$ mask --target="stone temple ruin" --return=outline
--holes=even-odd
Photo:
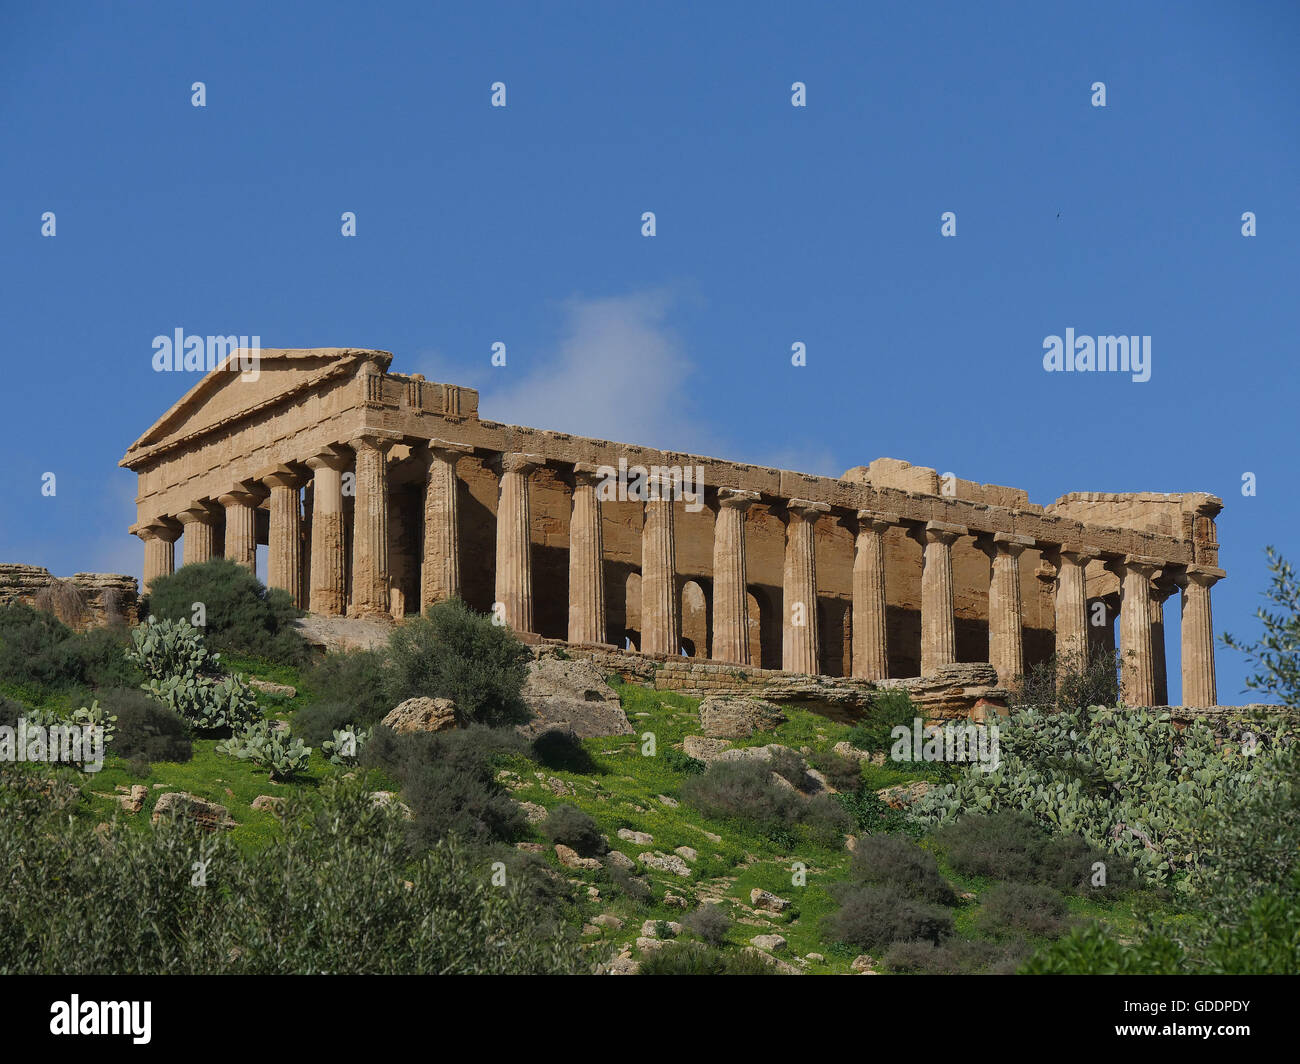
[[[138,473],[137,520],[130,530],[145,543],[144,582],[173,571],[178,538],[187,564],[221,556],[255,568],[258,544],[267,544],[267,579],[316,615],[399,616],[452,596],[499,616],[527,641],[559,640],[607,651],[626,648],[670,662],[680,657],[866,681],[935,675],[958,662],[988,662],[1002,688],[1057,651],[1077,655],[1097,647],[1120,650],[1123,698],[1128,705],[1166,705],[1165,602],[1180,592],[1182,696],[1188,706],[1216,705],[1210,590],[1220,578],[1215,526],[1222,500],[1207,494],[1069,494],[1046,506],[1031,504],[1023,490],[958,480],[886,457],[829,478],[496,423],[480,418],[475,390],[387,372],[393,355],[372,349],[262,349],[256,380],[241,377],[237,356],[202,379],[131,446],[119,464]],[[649,498],[615,489],[607,475],[620,468],[651,470]],[[691,483],[688,470],[701,493],[684,498],[670,489]]]

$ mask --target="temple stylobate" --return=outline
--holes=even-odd
[[[184,564],[222,556],[254,569],[264,544],[267,584],[286,590],[301,607],[322,615],[400,616],[454,595],[482,612],[493,611],[525,639],[551,638],[806,673],[878,679],[927,675],[953,661],[990,662],[1004,687],[1056,653],[1076,659],[1097,649],[1118,650],[1126,705],[1166,705],[1165,603],[1178,591],[1183,701],[1192,707],[1216,704],[1210,592],[1220,578],[1215,523],[1222,501],[1207,493],[1072,493],[1046,506],[1031,504],[1023,490],[973,482],[885,457],[830,478],[499,423],[480,418],[476,391],[389,372],[390,352],[328,347],[259,351],[257,373],[241,373],[240,353],[204,377],[131,447],[120,464],[138,474],[137,521],[129,530],[145,543],[144,583],[175,568],[178,539]]]

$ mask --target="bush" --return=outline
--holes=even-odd
[[[526,748],[523,741],[513,730],[491,729],[480,725],[450,732],[401,735],[379,726],[363,751],[362,764],[383,769],[401,782],[403,799],[412,811],[411,837],[421,846],[430,846],[452,834],[480,842],[511,841],[525,837],[527,830],[522,810],[496,779],[493,758],[503,755],[521,755]]]
[[[1114,706],[1119,702],[1118,659],[1114,651],[1096,648],[1087,656],[1074,652],[1052,657],[1031,667],[1019,692],[1013,696],[1011,704],[1014,709],[1029,707],[1045,710],[1066,709],[1077,712],[1091,706]]]
[[[386,656],[382,651],[371,649],[354,649],[329,654],[323,659],[311,666],[304,678],[304,687],[319,701],[299,711],[295,718],[295,730],[308,742],[321,743],[335,728],[348,723],[364,726],[377,724],[399,703],[390,701],[386,688],[387,684]],[[340,707],[341,716],[334,716],[334,709],[321,709],[321,705]]]
[[[816,752],[809,757],[809,763],[826,778],[828,783],[837,793],[854,794],[861,789],[863,782],[861,764],[857,759],[843,756],[832,751]]]
[[[706,903],[682,919],[684,926],[707,944],[716,947],[723,943],[731,927],[731,921],[720,905],[713,903]]]
[[[704,814],[724,819],[750,820],[768,831],[790,827],[799,821],[804,802],[797,794],[774,783],[768,765],[755,760],[739,761],[717,761],[710,765],[703,774],[686,779],[681,788],[681,798]]]
[[[767,767],[800,791],[810,790],[811,781],[807,774],[805,762],[799,754],[788,748],[780,747],[773,750],[771,760],[767,762]]]
[[[808,800],[802,811],[801,820],[807,829],[811,840],[823,846],[838,849],[843,845],[843,838],[853,827],[853,818],[833,796],[828,794],[818,794]]]
[[[570,804],[563,804],[551,809],[542,827],[543,832],[552,842],[568,846],[583,857],[593,857],[605,852],[607,846],[597,824],[587,813]]]
[[[154,761],[185,762],[192,758],[192,745],[184,722],[179,715],[142,692],[128,689],[111,689],[101,693],[101,703],[106,711],[117,717],[113,749],[115,755],[146,765]]]
[[[998,883],[984,895],[980,909],[976,917],[976,924],[984,933],[997,937],[1020,935],[1047,938],[1059,937],[1065,930],[1067,925],[1065,901],[1060,894],[1049,888],[1033,883]]]
[[[504,626],[494,625],[489,617],[474,613],[457,598],[430,606],[423,617],[410,619],[391,634],[388,653],[392,668],[387,675],[389,700],[394,705],[415,696],[447,697],[455,701],[458,723],[480,723],[496,727],[523,723],[531,717],[521,697],[530,651]]]
[[[687,776],[702,774],[706,768],[705,763],[682,752],[670,747],[664,755],[665,766],[670,770]]]
[[[877,835],[860,840],[851,860],[850,871],[852,880],[856,885],[892,886],[906,896],[944,905],[954,905],[957,899],[951,886],[941,873],[934,856],[907,838],[889,835]]]
[[[893,744],[891,733],[894,727],[901,725],[910,729],[919,715],[907,692],[903,690],[887,689],[874,694],[862,720],[853,727],[846,737],[847,741],[856,748],[872,752],[889,752]]]
[[[119,688],[138,688],[144,681],[143,673],[126,656],[131,643],[129,630],[123,627],[98,627],[90,629],[75,638],[80,645],[79,654],[84,664],[84,680],[98,689]]]
[[[1020,944],[1002,945],[986,942],[953,940],[940,945],[925,941],[895,942],[889,946],[883,957],[884,966],[895,972],[906,974],[949,975],[986,973],[991,974],[1012,974],[1028,953],[1027,948]]]
[[[644,908],[650,906],[654,900],[652,891],[645,881],[631,870],[615,865],[608,865],[607,868],[611,883],[626,898],[639,908]]]
[[[837,891],[840,908],[825,919],[824,930],[829,939],[863,949],[877,948],[898,940],[921,940],[938,944],[953,933],[953,921],[949,910],[911,897],[898,887],[886,886],[842,887]]]
[[[288,665],[302,664],[309,656],[309,647],[292,623],[301,614],[286,591],[279,589],[267,589],[250,570],[232,560],[215,559],[206,562],[185,565],[171,574],[158,577],[150,584],[149,612],[160,619],[193,621],[196,603],[202,603],[205,613],[204,633],[210,646],[215,650],[248,655]]]
[[[597,765],[576,734],[566,727],[553,727],[545,730],[532,741],[530,756],[538,763],[548,768],[582,774],[595,774],[598,770]]]
[[[101,837],[92,818],[69,816],[48,798],[10,784],[14,766],[0,764],[0,867],[5,869],[7,889],[0,893],[0,973],[87,974],[577,974],[591,970],[572,934],[555,921],[553,911],[530,903],[527,880],[510,875],[507,887],[493,886],[478,852],[452,839],[415,858],[406,846],[398,814],[374,806],[363,781],[327,781],[313,810],[291,795],[276,843],[247,853],[225,836],[206,836],[182,821],[160,824],[153,831],[111,830]],[[192,863],[198,853],[208,854],[207,889],[191,888]]]
[[[768,961],[747,950],[729,954],[700,943],[690,942],[675,942],[657,949],[640,963],[639,973],[643,975],[772,975],[778,973]]]
[[[0,679],[15,686],[29,689],[36,694],[86,683],[86,668],[75,633],[53,616],[19,602],[0,603]]]

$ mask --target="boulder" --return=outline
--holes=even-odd
[[[270,812],[278,816],[281,814],[285,801],[282,797],[267,795],[260,795],[255,798],[251,804],[251,808],[256,811],[265,812]]]
[[[297,692],[295,687],[263,680],[255,677],[248,679],[249,686],[260,692],[276,696],[285,697],[291,699],[296,698]]]
[[[750,940],[752,945],[762,950],[773,952],[781,951],[785,949],[787,945],[787,941],[783,936],[775,934],[764,934],[756,936]]]
[[[912,783],[896,785],[878,790],[876,794],[891,808],[900,810],[906,808],[929,792],[933,785],[926,781],[916,781]]]
[[[694,848],[684,845],[676,848],[674,852],[688,862],[695,862],[698,858],[698,853]]]
[[[449,698],[415,697],[402,702],[383,718],[382,724],[400,734],[419,732],[439,732],[456,728],[455,703]]]
[[[622,708],[617,694],[605,681],[603,671],[590,660],[547,657],[531,661],[522,694],[535,719],[518,729],[531,740],[550,728],[565,727],[580,739],[633,734],[633,729]]]
[[[787,719],[778,706],[757,698],[712,696],[704,699],[700,705],[700,718],[704,736],[719,738],[747,738],[757,731],[770,730]]]
[[[684,927],[680,923],[669,921],[646,920],[643,924],[641,930],[641,937],[653,939],[659,937],[658,930],[658,924],[663,923],[667,930],[667,937],[674,938],[682,933]]]
[[[684,877],[691,875],[691,869],[679,855],[667,855],[655,850],[655,853],[645,852],[639,854],[638,858],[644,866],[660,871],[672,873]]]
[[[648,845],[654,842],[653,836],[647,833],[636,831],[626,828],[620,828],[616,833],[620,839],[642,845]]]
[[[751,905],[756,909],[765,910],[778,913],[783,911],[789,907],[790,902],[774,894],[759,888],[755,888],[750,892]]]
[[[565,867],[578,870],[592,871],[601,869],[601,862],[593,858],[584,858],[571,848],[563,844],[556,844],[554,848],[559,861]]]
[[[707,764],[718,759],[723,752],[731,748],[731,742],[727,740],[710,738],[701,736],[686,736],[683,741],[683,752],[688,756]]]
[[[233,828],[237,824],[229,815],[226,807],[206,800],[186,792],[177,791],[164,793],[157,799],[151,818],[151,824],[156,825],[161,821],[171,817],[180,817],[191,821],[207,831]]]
[[[605,913],[594,917],[591,922],[600,927],[607,928],[611,930],[620,930],[624,925],[624,920],[612,913]]]
[[[606,865],[612,868],[617,868],[626,871],[633,871],[636,866],[634,861],[625,854],[617,850],[612,850],[605,856],[605,861]]]
[[[535,824],[540,823],[547,819],[548,814],[546,808],[536,803],[525,801],[517,803],[524,814],[527,822],[530,824]]]

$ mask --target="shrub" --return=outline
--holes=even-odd
[[[494,625],[489,617],[474,613],[457,598],[431,605],[423,617],[410,619],[391,634],[388,653],[392,668],[387,675],[389,699],[393,705],[415,696],[446,697],[455,701],[458,722],[502,726],[526,722],[531,717],[521,697],[530,651],[504,626]]]
[[[682,799],[707,815],[727,819],[751,820],[766,830],[787,828],[798,822],[804,801],[797,794],[774,783],[771,777],[771,769],[764,763],[754,760],[739,761],[717,761],[710,765],[703,774],[686,779],[681,788]]]
[[[1150,882],[1163,883],[1171,874],[1189,872],[1214,859],[1215,841],[1207,826],[1248,799],[1280,755],[1275,738],[1268,749],[1252,757],[1232,746],[1217,747],[1214,734],[1199,722],[1177,729],[1168,712],[1093,707],[1083,711],[1021,711],[1000,723],[1000,765],[992,772],[975,765],[964,770],[954,783],[934,788],[912,807],[914,815],[926,823],[947,821],[963,813],[1021,809],[1055,832],[1078,834],[1092,846],[1133,862]],[[1258,733],[1280,732],[1282,726],[1260,723]]]
[[[726,953],[701,943],[691,942],[675,942],[657,949],[641,962],[639,972],[643,975],[773,975],[779,972],[755,951],[744,950],[734,953]]]
[[[34,596],[34,605],[36,609],[54,616],[62,623],[71,627],[77,627],[87,618],[88,604],[83,592],[70,580],[55,578],[39,589]]]
[[[184,762],[191,760],[192,745],[184,722],[179,715],[142,692],[128,689],[112,689],[102,693],[101,700],[105,710],[115,715],[117,720],[113,751],[116,755],[129,759],[136,758],[146,764],[153,761]]]
[[[707,944],[716,947],[723,943],[731,927],[731,921],[720,905],[713,903],[706,903],[682,919],[684,926]]]
[[[429,846],[453,833],[477,841],[513,841],[527,835],[522,811],[496,779],[493,758],[502,755],[522,755],[525,742],[513,731],[472,725],[468,728],[451,732],[399,735],[382,726],[376,729],[362,756],[362,764],[383,769],[400,781],[403,799],[413,812],[412,837],[420,846]]]
[[[317,705],[323,704],[341,707],[342,717],[332,717],[333,710],[326,710],[311,706],[299,711],[295,719],[295,729],[309,742],[322,742],[339,724],[350,723],[365,726],[378,724],[397,703],[391,700],[386,690],[387,680],[386,657],[383,651],[371,649],[353,649],[329,654],[311,666],[304,678],[304,685],[317,700]]]
[[[540,764],[552,769],[584,774],[595,774],[598,770],[597,765],[576,734],[566,727],[551,727],[539,734],[532,742],[530,756]]]
[[[909,839],[890,835],[877,835],[860,840],[851,860],[850,871],[853,882],[858,885],[889,886],[895,888],[905,896],[945,905],[954,905],[957,899],[951,886],[941,873],[934,856]]]
[[[985,973],[990,974],[1012,974],[1027,955],[1029,950],[1021,944],[1001,944],[979,941],[951,940],[940,945],[925,941],[897,942],[890,945],[883,956],[883,964],[892,971],[907,974],[948,975]]]
[[[863,782],[861,763],[853,758],[843,756],[832,751],[813,753],[809,758],[810,764],[824,776],[831,787],[838,793],[855,794],[861,789]]]
[[[838,849],[842,846],[843,838],[853,827],[853,818],[834,796],[827,794],[818,794],[808,800],[801,813],[801,821],[806,827],[812,840],[821,845]]]
[[[140,669],[129,660],[126,653],[131,645],[130,632],[123,627],[99,627],[90,629],[76,637],[79,655],[84,663],[84,680],[98,689],[117,688],[137,688],[145,681]]]
[[[276,843],[247,853],[225,836],[204,836],[183,821],[160,824],[153,831],[111,830],[101,837],[92,818],[70,817],[49,799],[9,782],[22,775],[0,764],[0,867],[5,869],[7,889],[0,893],[0,973],[86,974],[578,974],[591,969],[572,933],[556,922],[552,911],[530,903],[527,880],[511,875],[505,887],[493,886],[478,852],[452,839],[415,858],[406,846],[398,814],[374,806],[363,781],[327,780],[313,809],[291,795]],[[207,890],[191,888],[192,863],[197,853],[208,853]]]
[[[704,772],[706,768],[705,763],[670,747],[664,755],[665,766],[672,771],[685,775],[698,775]]]
[[[645,881],[631,870],[610,864],[607,868],[611,882],[616,889],[631,902],[639,908],[645,908],[653,903],[653,893]]]
[[[294,605],[288,593],[280,589],[268,589],[244,566],[228,559],[214,559],[206,562],[184,565],[173,573],[155,578],[149,589],[149,610],[156,618],[177,621],[193,619],[196,603],[203,604],[205,615],[205,634],[211,646],[217,650],[250,655],[266,660],[293,665],[303,663],[309,656],[309,647],[292,623],[302,613]]]
[[[552,842],[568,846],[584,857],[593,857],[605,852],[607,846],[597,824],[587,813],[570,804],[563,804],[551,809],[542,827],[543,831]]]
[[[35,693],[66,688],[86,682],[85,662],[79,650],[75,634],[52,615],[15,601],[0,604],[0,679],[16,686],[29,688]]]
[[[1025,935],[1033,937],[1056,938],[1065,931],[1067,925],[1065,901],[1059,893],[1047,887],[1034,884],[1010,882],[997,884],[984,895],[976,920],[977,926],[987,934],[998,937]]]
[[[288,730],[274,727],[269,721],[261,720],[239,731],[230,739],[217,745],[217,751],[250,762],[269,771],[270,779],[282,781],[290,779],[307,770],[311,749],[304,746],[300,739],[289,737]]]
[[[948,910],[910,896],[894,885],[839,888],[839,908],[825,919],[824,932],[833,940],[864,949],[877,948],[897,940],[922,940],[938,944],[953,933],[952,916]]]
[[[806,771],[807,766],[799,754],[788,748],[781,747],[773,751],[771,759],[766,765],[769,769],[786,780],[799,791],[809,791],[811,782]]]
[[[1018,693],[1012,696],[1012,708],[1034,707],[1045,710],[1054,709],[1083,710],[1090,706],[1113,706],[1119,702],[1118,661],[1115,651],[1096,648],[1088,655],[1072,652],[1052,657],[1031,667]]]
[[[888,753],[893,745],[891,734],[893,728],[900,725],[911,728],[914,721],[919,715],[907,692],[899,689],[887,689],[874,694],[862,720],[853,727],[846,737],[850,744],[862,750]]]
[[[291,729],[294,734],[313,747],[323,747],[324,743],[330,741],[336,732],[352,727],[360,727],[362,723],[352,703],[327,701],[312,703],[296,711],[292,717]]]

